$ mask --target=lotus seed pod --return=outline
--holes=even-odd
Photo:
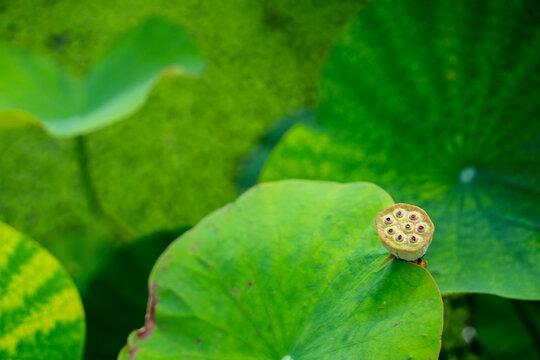
[[[434,226],[431,220],[425,211],[418,207],[407,204],[399,203],[391,206],[379,213],[376,219],[376,228],[383,245],[390,253],[400,259],[411,261],[417,260],[425,254],[431,242],[434,231]]]

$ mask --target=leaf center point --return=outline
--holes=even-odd
[[[473,182],[477,176],[477,169],[473,166],[467,166],[460,171],[459,176],[459,181],[463,184],[469,184]]]

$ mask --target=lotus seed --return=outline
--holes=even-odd
[[[387,217],[385,220],[385,224],[386,224],[388,225],[393,223],[393,221],[391,217]]]
[[[417,241],[417,240],[416,236],[412,235],[409,240],[410,243],[416,243]]]
[[[400,234],[396,237],[397,241],[401,242],[403,239],[403,235]]]
[[[416,214],[415,215],[414,213],[410,215],[409,218],[412,222],[413,221],[417,220],[417,218],[418,218]]]
[[[407,223],[405,226],[406,231],[407,230],[411,230],[411,224]]]
[[[396,215],[398,218],[402,218],[403,217],[403,213],[400,211],[399,210],[396,214]]]
[[[417,230],[420,234],[421,233],[425,231],[425,227],[423,225],[419,225],[421,226],[418,226]]]
[[[389,228],[388,231],[389,234],[393,234],[394,233],[394,229],[393,228]]]

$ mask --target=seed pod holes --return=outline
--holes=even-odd
[[[431,242],[434,230],[434,225],[425,211],[418,207],[407,204],[400,203],[395,204],[384,210],[377,216],[376,221],[377,231],[384,247],[393,255],[403,260],[414,261],[422,257],[425,253]]]

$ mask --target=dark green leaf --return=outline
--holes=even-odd
[[[511,300],[493,296],[480,294],[473,297],[472,324],[477,334],[477,340],[482,346],[485,359],[525,359],[536,360],[540,359],[540,344],[537,339],[540,328],[540,322],[538,318],[539,302],[530,302]],[[533,310],[530,314],[527,310],[530,306]]]
[[[540,3],[525,1],[500,1],[478,2],[444,0],[420,2],[379,0],[366,6],[337,43],[331,54],[321,82],[320,104],[316,115],[323,129],[313,131],[298,126],[286,136],[270,159],[262,179],[304,178],[349,181],[369,181],[379,184],[393,195],[396,201],[418,205],[426,210],[436,225],[436,230],[428,256],[429,268],[443,292],[484,292],[525,299],[540,299],[540,171],[540,123],[537,119],[540,113],[540,27],[536,16]]]
[[[82,294],[86,314],[87,332],[85,360],[93,360],[114,359],[126,341],[126,334],[134,328],[141,325],[145,313],[148,294],[147,280],[153,265],[159,256],[171,242],[187,229],[182,229],[176,232],[152,234],[120,247],[107,257],[98,269]]]

